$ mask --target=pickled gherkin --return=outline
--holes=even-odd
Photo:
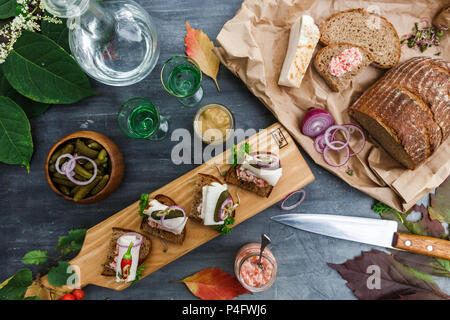
[[[76,202],[81,200],[86,197],[95,186],[100,182],[102,178],[101,176],[97,176],[94,180],[94,181],[87,185],[81,186],[75,194],[74,193],[73,200]]]
[[[100,181],[90,192],[91,195],[94,195],[100,192],[106,185],[109,180],[109,175],[104,175]]]
[[[75,146],[75,151],[80,155],[82,155],[90,158],[93,159],[97,158],[99,152],[88,147],[84,142],[77,138]]]

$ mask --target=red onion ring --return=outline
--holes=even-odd
[[[330,149],[335,150],[341,150],[348,146],[350,139],[350,133],[348,129],[343,125],[334,125],[330,127],[325,131],[324,135],[324,139],[325,143]],[[332,144],[334,136],[334,135],[337,130],[341,130],[345,132],[346,134],[346,140],[341,147],[337,147]],[[335,130],[333,133],[331,131]],[[325,153],[325,148],[324,151]]]
[[[170,205],[169,210],[180,210],[183,214],[184,218],[182,222],[176,227],[178,227],[184,224],[187,219],[187,217],[186,213],[184,209],[178,206],[171,206]],[[161,218],[161,225],[165,228],[171,230],[176,230],[175,228],[171,228],[167,226],[164,222],[165,215],[162,215]]]
[[[67,176],[69,180],[75,184],[83,186],[84,185],[91,184],[89,183],[93,182],[97,175],[97,166],[94,160],[84,156],[76,156],[78,157],[74,157],[68,162],[72,161],[75,163],[76,161],[80,159],[84,159],[92,163],[93,167],[93,171],[94,169],[92,176],[89,180],[85,181],[80,181],[73,178],[74,174],[72,175],[67,172],[66,176]]]
[[[69,180],[73,183],[77,185],[81,185],[81,186],[89,184],[94,181],[97,175],[97,166],[94,160],[84,156],[73,156],[70,154],[63,154],[57,158],[55,165],[57,172],[61,174],[66,175]],[[94,170],[92,176],[89,180],[85,181],[80,181],[72,177],[75,175],[74,169],[78,159],[84,159],[92,163]],[[64,158],[69,158],[69,161],[63,164],[61,168],[59,166],[60,160]]]
[[[284,210],[291,210],[295,208],[301,204],[304,200],[306,196],[306,192],[304,189],[300,189],[289,194],[284,198],[281,204],[281,209]],[[302,193],[302,195],[299,201],[294,204],[290,206],[285,206],[285,203],[289,198],[298,193]]]
[[[362,139],[362,143],[360,149],[357,150],[359,151],[356,151],[350,154],[350,158],[351,157],[358,154],[363,150],[365,146],[366,140],[364,133],[360,127],[356,125],[352,124],[344,124],[345,127],[352,129],[355,129],[360,132],[361,135],[363,140]],[[353,133],[351,132],[353,131],[349,130],[350,134]]]
[[[228,197],[222,204],[220,209],[218,217],[220,221],[224,221],[229,216],[225,217],[224,218],[224,214],[223,216],[225,209],[224,211],[225,206],[231,202],[231,204],[234,204],[233,199],[230,197]]]
[[[280,161],[279,157],[273,154],[267,153],[266,153],[262,155],[261,154],[257,155],[254,155],[253,158],[255,161],[255,163],[261,167],[266,168],[272,168],[280,165]],[[269,164],[265,163],[258,159],[259,156],[265,156],[271,158],[271,160],[275,160],[273,162]]]
[[[66,171],[71,171],[74,169],[75,165],[74,163],[70,168],[67,168],[67,162],[63,164],[63,168],[60,168],[59,164],[61,160],[61,159],[66,158],[73,159],[73,156],[70,154],[64,154],[60,156],[59,156],[56,161],[55,164],[55,170],[59,173],[65,175],[66,173]],[[65,164],[66,166],[64,166]]]
[[[325,146],[324,139],[324,135],[322,134],[318,136],[317,136],[314,141],[314,146],[317,152],[319,153],[323,153],[323,151],[326,145]]]
[[[324,161],[329,165],[334,167],[338,167],[342,166],[346,164],[350,158],[350,149],[348,146],[348,144],[345,145],[345,144],[346,143],[339,140],[332,141],[333,144],[339,143],[345,146],[344,147],[347,152],[347,155],[342,163],[337,164],[333,163],[328,159],[327,154],[331,149],[328,145],[325,148],[323,154]]]

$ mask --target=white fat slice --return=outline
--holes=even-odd
[[[286,55],[280,76],[278,84],[285,86],[299,88],[306,72],[320,37],[320,33],[319,28],[315,25],[314,20],[310,15],[302,15],[294,24],[290,32],[289,43]]]
[[[122,236],[117,240],[118,249],[118,253],[116,267],[116,282],[122,282],[120,281],[130,282],[135,280],[139,257],[140,245],[135,245],[142,241],[142,236],[137,234],[126,234]],[[130,271],[129,275],[127,279],[122,279],[118,276],[121,271],[121,262],[124,255],[126,253],[131,242],[134,244],[131,250],[132,260]]]
[[[214,219],[214,214],[217,203],[222,192],[228,189],[226,184],[221,184],[216,182],[212,182],[211,185],[207,185],[202,187],[202,203],[201,214],[200,216],[203,220],[203,225],[221,225],[225,222],[223,221],[216,222]]]
[[[253,157],[247,154],[243,162],[240,167],[241,170],[245,170],[251,174],[266,181],[269,185],[274,186],[275,186],[281,177],[282,175],[282,168],[273,169],[257,168],[251,165]]]
[[[164,219],[164,223],[166,227],[162,226],[161,220],[156,220],[151,217],[152,212],[157,211],[164,210],[169,207],[161,203],[155,199],[152,199],[149,204],[149,208],[143,213],[148,215],[148,221],[153,224],[152,227],[156,226],[161,229],[171,232],[175,234],[181,234],[186,224],[187,220],[183,217],[176,218],[170,219]]]

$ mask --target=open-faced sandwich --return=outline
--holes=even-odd
[[[176,205],[175,201],[167,196],[159,194],[150,199],[148,194],[142,194],[140,202],[140,214],[143,218],[140,228],[143,233],[147,235],[152,235],[177,244],[182,244],[186,234],[187,215],[184,209]]]
[[[117,282],[131,282],[136,280],[138,268],[145,260],[151,252],[152,246],[150,238],[134,231],[120,228],[113,228],[110,242],[105,263],[104,262],[102,275],[107,276],[115,276]]]
[[[217,178],[211,175],[199,173],[194,188],[194,197],[191,210],[189,216],[193,220],[208,226],[218,226],[217,230],[223,233],[227,233],[232,230],[228,226],[233,224],[234,221],[235,211],[239,203],[235,203],[226,184],[224,184]]]
[[[253,192],[262,197],[269,197],[274,187],[277,183],[282,175],[282,169],[280,160],[278,156],[269,152],[256,152],[252,153],[245,153],[243,158],[240,164],[234,163],[226,173],[225,176],[225,182],[236,185],[243,189]]]

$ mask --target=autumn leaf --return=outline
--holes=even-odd
[[[217,80],[217,75],[219,68],[220,62],[217,56],[213,53],[214,44],[205,33],[201,30],[197,30],[191,27],[186,20],[186,29],[187,31],[185,37],[186,54],[197,62],[202,72],[213,79],[219,92],[220,90]]]
[[[426,207],[422,205],[418,206],[419,205],[414,205],[409,212],[415,211],[421,213],[422,217],[419,221],[415,222],[411,222],[409,221],[405,222],[406,226],[410,231],[411,233],[419,235],[428,236],[445,239],[446,237],[445,230],[441,223],[437,220],[431,219],[430,215]]]
[[[217,268],[206,268],[197,273],[182,280],[171,282],[183,282],[194,295],[204,300],[230,300],[242,294],[250,292],[242,286],[234,276],[216,267]]]
[[[431,300],[449,300],[450,296],[446,294],[441,290],[430,276],[408,267],[397,261],[390,255],[384,252],[377,250],[373,250],[369,252],[364,252],[353,260],[349,260],[342,264],[337,264],[327,263],[330,267],[334,269],[347,281],[347,285],[359,299],[368,300]]]
[[[406,252],[407,251],[390,250],[395,260],[396,260],[408,266],[424,273],[430,274],[436,276],[445,277],[450,278],[450,260],[441,259],[423,255]]]
[[[439,220],[441,222],[450,223],[450,176],[435,190],[435,194],[430,194],[430,207],[428,208],[430,215],[433,219]]]

